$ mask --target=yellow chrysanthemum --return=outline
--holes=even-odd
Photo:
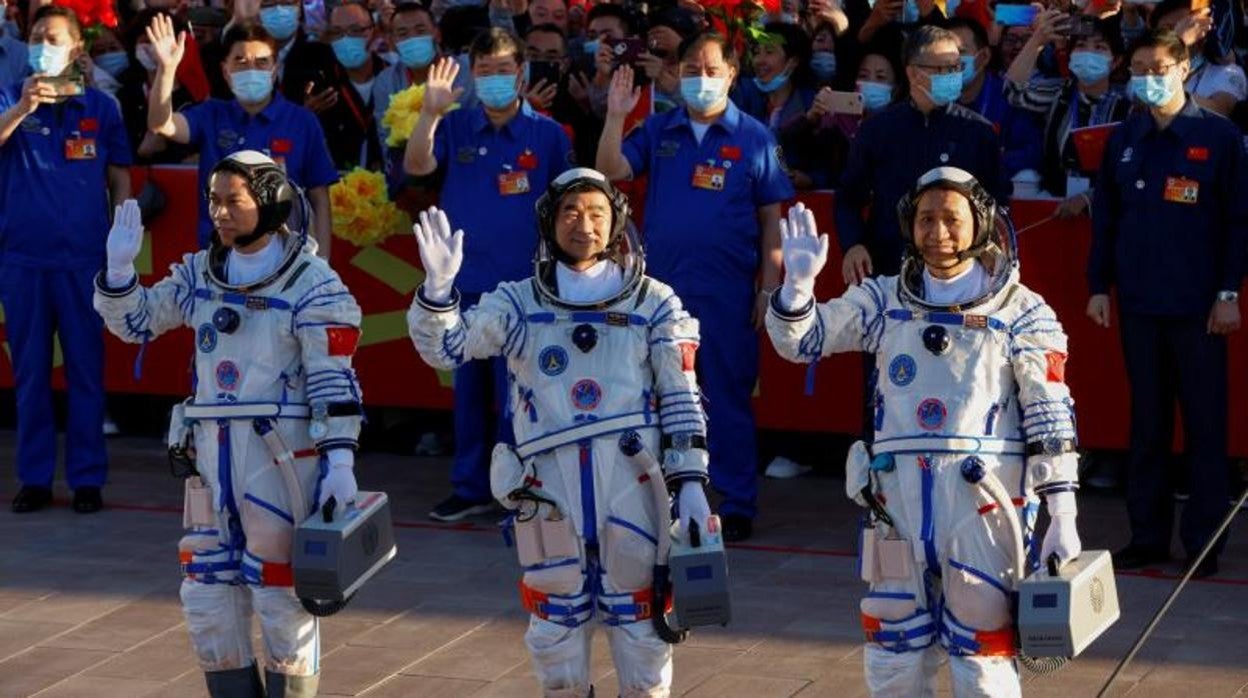
[[[330,188],[333,230],[335,235],[358,246],[375,245],[391,235],[402,231],[399,221],[406,217],[387,197],[385,178],[379,173],[356,168],[347,174]]]
[[[423,102],[425,84],[417,84],[409,87],[393,95],[381,122],[388,130],[386,144],[390,147],[398,147],[403,145],[407,140],[418,119]],[[459,106],[457,102],[450,106],[447,111],[455,110]]]

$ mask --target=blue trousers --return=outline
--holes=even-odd
[[[454,412],[453,416],[455,447],[451,480],[454,494],[473,502],[486,502],[492,499],[489,476],[490,458],[495,443],[515,443],[510,423],[505,414],[507,402],[507,373],[505,360],[500,357],[486,360],[474,360],[460,366],[454,373]],[[481,294],[463,292],[461,296],[461,310],[467,310],[479,301]]]
[[[1196,556],[1229,510],[1227,371],[1227,338],[1206,333],[1207,316],[1158,317],[1122,312],[1120,318],[1124,357],[1131,391],[1131,419],[1127,503],[1133,544],[1161,550],[1169,550],[1174,518],[1169,467],[1174,430],[1174,408],[1176,399],[1182,412],[1191,496],[1183,508],[1179,535],[1187,555]],[[1220,552],[1221,541],[1212,554]]]
[[[673,284],[685,307],[699,321],[701,341],[697,355],[696,369],[707,412],[711,486],[725,498],[717,511],[721,515],[735,514],[753,518],[757,512],[758,480],[756,428],[751,401],[759,372],[759,335],[750,323],[753,304],[753,284],[752,280],[744,283],[724,283],[724,293],[713,296],[681,295],[678,284]]]
[[[56,433],[51,384],[54,333],[59,335],[68,392],[68,417],[66,441],[66,480],[70,488],[105,485],[107,473],[107,457],[102,427],[105,408],[103,323],[92,304],[94,270],[51,270],[27,268],[6,264],[0,271],[0,300],[4,306],[6,330],[14,369],[17,407],[17,440],[15,456],[18,478],[23,485],[50,487],[54,479],[57,456]]]

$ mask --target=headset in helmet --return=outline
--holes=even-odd
[[[258,225],[252,233],[235,238],[234,245],[244,247],[256,241],[263,235],[280,231],[291,215],[297,195],[295,189],[280,166],[268,157],[256,151],[246,150],[229,155],[214,166],[209,177],[209,188],[213,177],[219,173],[235,174],[243,178],[259,209]]]

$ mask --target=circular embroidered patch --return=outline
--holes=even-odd
[[[915,360],[910,356],[906,354],[900,354],[891,361],[888,368],[888,375],[891,382],[895,385],[903,388],[913,382],[917,372],[917,368]]]
[[[568,363],[568,352],[563,348],[556,345],[551,345],[542,349],[538,358],[538,365],[541,372],[546,375],[551,377],[560,375],[566,370]]]
[[[935,398],[927,398],[920,403],[917,409],[916,414],[919,427],[928,431],[938,431],[944,426],[947,416],[947,410],[943,402]]]
[[[199,350],[204,353],[210,353],[217,347],[218,337],[217,331],[214,326],[208,323],[200,324],[197,334],[197,345]]]
[[[235,363],[229,360],[220,362],[216,367],[215,374],[218,387],[223,390],[230,391],[236,391],[241,377],[241,373]]]
[[[587,379],[583,379],[574,384],[569,395],[575,408],[583,411],[587,411],[595,409],[601,401],[602,395],[602,388],[597,382]]]

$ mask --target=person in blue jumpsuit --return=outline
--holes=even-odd
[[[157,15],[148,30],[157,64],[149,96],[148,126],[151,131],[179,144],[189,144],[199,149],[199,183],[205,187],[212,167],[231,153],[254,149],[273,159],[306,194],[313,213],[313,229],[309,231],[318,243],[318,255],[328,259],[331,239],[331,214],[328,188],[339,179],[319,121],[311,111],[290,102],[274,91],[277,56],[276,41],[258,24],[238,24],[227,30],[220,44],[224,58],[220,66],[236,98],[232,100],[209,99],[180,113],[171,110],[175,73],[185,51],[185,35],[176,36],[169,16]],[[205,197],[200,197],[198,230],[200,247],[207,247],[213,231]]]
[[[76,96],[60,97],[48,77],[62,77],[79,86],[83,85],[72,64],[84,48],[76,16],[64,8],[50,6],[39,9],[31,28],[29,54],[33,76],[0,89],[0,297],[15,377],[18,420],[15,458],[21,487],[11,506],[18,513],[37,511],[51,502],[57,450],[51,386],[54,334],[60,339],[69,400],[66,448],[66,481],[74,492],[73,509],[83,513],[98,511],[107,474],[107,456],[101,424],[104,418],[104,354],[102,322],[92,307],[93,277],[103,258],[109,225],[109,201],[120,202],[130,196],[131,151],[117,104],[104,93],[89,86]]]
[[[922,26],[909,37],[903,50],[910,94],[864,122],[851,146],[835,201],[835,221],[838,241],[844,254],[842,271],[847,284],[856,284],[869,275],[897,275],[901,264],[903,239],[897,234],[898,224],[894,205],[922,174],[935,167],[954,166],[970,172],[1001,204],[1008,204],[1012,186],[1004,171],[999,140],[990,122],[957,102],[962,92],[963,67],[957,34],[936,26]],[[866,221],[862,212],[871,206]]]
[[[1130,54],[1130,92],[1149,109],[1131,114],[1111,135],[1102,163],[1093,204],[1093,240],[1088,264],[1089,316],[1102,327],[1110,327],[1110,290],[1118,291],[1118,319],[1131,395],[1131,426],[1127,496],[1131,541],[1114,555],[1116,568],[1129,569],[1164,562],[1169,556],[1174,517],[1168,465],[1174,427],[1173,408],[1176,398],[1182,411],[1185,449],[1190,470],[1190,499],[1184,507],[1179,534],[1190,563],[1202,549],[1228,510],[1227,336],[1241,326],[1238,298],[1248,252],[1248,166],[1239,132],[1231,122],[1195,104],[1182,88],[1191,66],[1186,46],[1171,31],[1153,30],[1139,41]],[[1222,540],[1194,572],[1201,578],[1215,573]]]
[[[755,334],[765,316],[767,296],[780,282],[780,203],[796,195],[775,140],[765,125],[741,111],[727,97],[738,71],[732,45],[716,33],[702,33],[684,41],[680,51],[680,91],[686,107],[651,116],[624,139],[623,122],[641,96],[629,67],[620,67],[613,76],[608,98],[608,113],[598,150],[597,169],[617,181],[648,173],[644,234],[648,268],[654,277],[672,286],[701,326],[698,374],[708,410],[711,484],[725,497],[719,508],[727,540],[748,539],[757,510],[757,448],[751,398],[758,376],[758,340]],[[761,268],[761,289],[755,291]]]
[[[532,111],[519,95],[524,73],[523,44],[506,30],[495,28],[480,34],[469,50],[474,90],[480,103],[475,106],[447,111],[464,91],[454,85],[460,68],[455,59],[441,58],[429,70],[421,112],[404,152],[404,170],[409,176],[442,178],[440,206],[457,225],[474,232],[464,247],[465,262],[456,283],[468,308],[503,281],[516,281],[532,275],[532,242],[537,236],[533,205],[552,180],[569,168],[573,159],[571,141],[558,122]],[[491,406],[505,410],[507,376],[502,358],[469,362],[456,369],[454,379],[454,426],[456,447],[452,476],[452,494],[429,513],[434,520],[453,521],[492,510],[494,505],[489,483],[489,462],[494,443],[513,441],[506,414],[494,419]]]

